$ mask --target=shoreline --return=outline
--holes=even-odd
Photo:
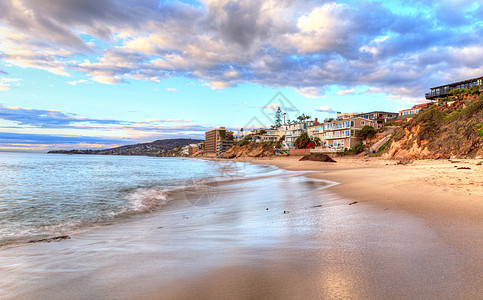
[[[267,164],[290,171],[312,171],[309,176],[338,183],[329,189],[342,196],[359,201],[402,210],[412,213],[424,214],[426,212],[442,214],[448,217],[465,218],[483,221],[483,159],[437,160],[415,160],[407,164],[398,165],[397,161],[378,158],[344,157],[335,157],[336,163],[309,161],[298,161],[302,156],[283,157],[224,159],[199,157],[206,160],[221,161],[246,162],[256,164]],[[422,196],[426,199],[419,201]]]
[[[200,193],[174,192],[165,208],[145,217],[75,235],[71,239],[58,242],[30,244],[0,251],[0,269],[4,275],[0,284],[11,298],[35,299],[88,298],[129,299],[169,299],[268,298],[359,298],[363,299],[412,298],[439,298],[468,299],[475,298],[483,292],[483,263],[482,245],[483,223],[478,212],[472,212],[476,217],[464,217],[467,210],[478,208],[478,202],[468,198],[464,209],[455,211],[452,216],[446,208],[439,212],[427,211],[425,207],[435,205],[431,200],[425,199],[426,206],[414,206],[414,199],[383,200],[389,192],[400,193],[389,184],[414,173],[408,166],[386,166],[384,161],[371,162],[336,159],[338,163],[300,162],[295,158],[242,160],[250,163],[275,165],[281,169],[312,171],[303,175],[283,171],[273,176],[263,176],[254,180],[233,180],[219,185],[214,203],[198,206],[192,202]],[[381,190],[367,196],[373,186],[366,183],[379,179]],[[350,182],[367,171],[372,176],[367,179]],[[330,181],[325,186],[310,178]],[[414,184],[429,185],[416,177]],[[454,203],[447,199],[439,199],[449,206]]]
[[[335,157],[336,163],[309,161],[299,161],[300,156],[287,157],[253,158],[236,159],[233,161],[242,161],[258,164],[267,164],[291,171],[313,171],[308,176],[340,183],[328,188],[328,190],[346,198],[356,201],[357,205],[374,207],[380,210],[403,212],[420,219],[430,228],[463,259],[464,272],[466,276],[463,290],[471,291],[478,290],[483,293],[483,234],[483,159],[433,160],[416,160],[408,164],[397,165],[397,161],[377,158],[345,157]]]

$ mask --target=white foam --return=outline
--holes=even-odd
[[[131,204],[129,210],[138,212],[143,211],[150,210],[153,208],[161,206],[166,205],[167,199],[168,191],[160,189],[154,188],[140,188],[127,195],[127,199]]]

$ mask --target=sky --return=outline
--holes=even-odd
[[[190,1],[112,0],[1,0],[0,8],[0,151],[24,150],[43,151],[54,149],[97,149],[169,138],[203,138],[206,130],[221,126],[234,129],[273,125],[273,113],[280,105],[291,119],[302,113],[321,120],[335,116],[335,112],[397,111],[425,101],[424,94],[432,87],[483,75],[483,0],[374,1],[216,0]]]

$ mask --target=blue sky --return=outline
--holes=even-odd
[[[208,0],[204,1],[96,0],[7,0],[0,3],[0,143],[0,150],[36,150],[84,148],[102,148],[166,138],[186,137],[201,138],[206,130],[216,126],[236,128],[270,124],[273,111],[281,102],[279,92],[294,106],[296,111],[322,119],[334,116],[334,112],[396,111],[424,101],[424,93],[433,86],[483,75],[483,1],[305,1],[279,0],[262,1],[248,0],[240,1]]]

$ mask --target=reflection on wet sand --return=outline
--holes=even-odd
[[[253,298],[279,299],[284,298],[350,298],[359,299],[416,298],[421,296],[458,298],[458,285],[461,279],[458,255],[421,221],[406,214],[387,211],[361,204],[348,206],[354,200],[341,198],[322,188],[332,183],[308,179],[300,173],[283,172],[279,174],[256,179],[233,181],[218,185],[217,198],[208,205],[193,205],[191,192],[172,193],[172,201],[159,212],[145,218],[73,236],[71,240],[55,243],[26,245],[0,251],[0,289],[7,298],[40,299],[112,298],[121,299],[144,298],[201,299],[226,298],[234,299]]]

